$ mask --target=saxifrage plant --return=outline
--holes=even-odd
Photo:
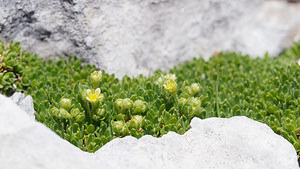
[[[296,62],[300,55],[300,42],[283,52],[279,57],[271,58],[267,55],[263,58],[254,58],[236,53],[220,52],[206,61],[200,57],[184,64],[180,64],[168,73],[157,70],[152,76],[146,77],[142,76],[131,78],[125,76],[120,80],[102,71],[96,71],[95,66],[85,65],[75,57],[71,57],[67,60],[62,59],[54,60],[46,60],[39,58],[35,55],[22,51],[18,44],[12,42],[8,45],[1,43],[1,68],[0,85],[1,93],[9,95],[16,91],[22,91],[32,96],[34,100],[35,114],[37,120],[43,123],[62,137],[83,150],[90,152],[94,152],[114,138],[129,135],[139,138],[146,134],[160,137],[169,131],[173,131],[182,134],[188,130],[190,121],[194,117],[204,118],[219,117],[245,116],[267,124],[277,133],[281,135],[293,144],[299,154],[300,148],[300,142],[299,138],[300,132],[300,99],[299,95],[300,85],[300,67]]]

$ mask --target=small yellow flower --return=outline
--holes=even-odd
[[[98,85],[100,82],[102,78],[102,72],[100,71],[94,71],[91,75],[91,77],[93,84],[95,88],[99,86]]]
[[[172,80],[168,80],[163,86],[164,86],[165,90],[169,92],[170,94],[174,94],[176,92],[177,86],[176,82]]]
[[[87,95],[86,99],[91,102],[94,103],[100,99],[100,98],[105,97],[101,94],[99,93],[101,92],[100,88],[95,89],[97,90],[91,89],[86,90],[86,95]]]

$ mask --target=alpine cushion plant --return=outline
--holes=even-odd
[[[217,55],[211,57],[209,61],[199,58],[177,66],[167,73],[159,70],[149,77],[142,76],[131,78],[125,76],[119,79],[102,71],[96,71],[95,66],[85,65],[75,57],[71,57],[67,60],[62,59],[54,60],[46,60],[39,58],[35,55],[25,52],[16,43],[12,42],[8,45],[1,43],[0,54],[5,53],[1,61],[0,89],[3,94],[9,95],[16,91],[21,91],[32,96],[34,100],[35,114],[37,120],[43,123],[65,139],[85,151],[94,152],[114,138],[129,135],[139,138],[146,134],[160,137],[169,131],[173,131],[182,134],[188,130],[190,121],[194,117],[204,118],[219,117],[245,116],[269,125],[275,132],[281,135],[293,144],[299,154],[300,150],[300,142],[299,138],[300,132],[300,67],[296,62],[300,55],[300,42],[285,50],[279,57],[271,58],[267,55],[263,58],[253,58],[236,53],[221,52]]]

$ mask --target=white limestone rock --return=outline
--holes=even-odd
[[[34,110],[33,100],[31,96],[29,95],[25,97],[25,94],[20,92],[16,92],[9,98],[14,102],[23,110],[33,119],[35,119]]]
[[[227,1],[223,0],[122,0],[115,1],[109,0],[56,0],[46,1],[42,0],[10,1],[0,0],[0,37],[7,41],[11,40],[20,41],[22,46],[27,50],[35,52],[40,56],[47,57],[72,54],[77,56],[92,64],[96,64],[98,68],[104,69],[109,73],[115,73],[118,78],[124,75],[135,76],[141,74],[148,75],[150,71],[158,69],[168,69],[180,63],[202,55],[207,59],[216,51],[224,50],[239,51],[252,56],[264,56],[266,50],[272,56],[277,55],[286,47],[291,45],[293,41],[300,40],[300,3],[287,3],[286,1],[242,0]]]
[[[90,169],[90,167],[94,167],[93,163],[90,159],[91,154],[82,151],[65,140],[59,137],[58,135],[42,124],[32,119],[27,113],[22,110],[14,103],[9,99],[0,94],[0,168],[3,169],[64,169],[68,168],[77,169]]]
[[[118,168],[120,165],[123,168],[145,168],[149,169],[162,168],[185,168],[194,169],[199,168],[208,169],[212,168],[233,169],[253,169],[257,168],[272,169],[298,169],[297,156],[293,146],[286,140],[280,136],[275,134],[267,125],[257,122],[245,117],[234,117],[229,119],[211,118],[203,120],[194,117],[191,123],[191,129],[183,135],[179,135],[175,133],[171,132],[161,138],[154,138],[150,136],[145,136],[138,140],[131,137],[127,137],[113,140],[107,144],[95,153],[97,158],[97,164],[106,161],[119,161],[115,163],[111,163],[112,168]]]
[[[94,154],[90,154],[82,151],[58,136],[52,131],[40,123],[35,121],[9,99],[1,95],[0,97],[0,169],[22,169],[26,168],[35,169],[64,169],[68,168],[77,169],[113,169],[117,168],[132,169],[148,169],[167,168],[178,169],[176,168],[203,169],[219,168],[226,169],[252,169],[256,168],[271,169],[299,169],[297,161],[297,155],[292,145],[282,137],[274,133],[267,125],[257,122],[245,117],[235,117],[227,119],[215,118],[211,118],[203,120],[194,117],[191,123],[191,129],[181,136],[171,131],[160,138],[156,138],[148,135],[138,139],[129,136],[115,139],[105,145]]]

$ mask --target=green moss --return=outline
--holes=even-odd
[[[300,111],[300,67],[296,62],[300,55],[300,42],[283,52],[279,57],[271,58],[267,55],[263,58],[251,58],[247,55],[235,53],[222,52],[205,61],[201,58],[195,59],[184,64],[180,64],[168,73],[159,70],[149,77],[140,76],[135,78],[124,77],[120,80],[102,70],[101,74],[96,72],[90,76],[96,70],[94,66],[85,65],[75,57],[71,57],[67,60],[61,59],[54,61],[50,60],[46,61],[32,54],[22,51],[18,44],[12,42],[8,45],[0,43],[1,64],[0,89],[3,94],[9,95],[16,91],[21,91],[33,96],[36,119],[43,123],[65,139],[85,151],[94,152],[114,138],[129,135],[139,138],[146,134],[159,137],[168,132],[173,131],[182,134],[188,130],[190,121],[194,117],[204,118],[219,117],[246,116],[266,124],[293,144],[296,150],[300,152],[300,119],[299,115]],[[172,74],[176,75],[176,80]]]

